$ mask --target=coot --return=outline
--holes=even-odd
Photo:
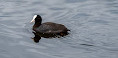
[[[35,32],[35,36],[36,34],[42,37],[48,38],[51,37],[57,37],[59,35],[60,36],[64,36],[68,34],[68,31],[71,31],[64,26],[64,25],[56,23],[50,22],[48,22],[42,23],[42,19],[40,15],[34,15],[34,16],[31,22],[35,22],[34,26],[33,24],[33,29]]]

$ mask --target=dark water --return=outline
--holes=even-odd
[[[0,58],[117,58],[118,56],[118,10],[118,0],[31,0],[33,1],[27,0],[2,0],[0,2]],[[71,30],[71,31],[70,35],[67,36],[62,38],[58,38],[50,39],[42,38],[39,43],[34,43],[31,38],[32,37],[34,36],[32,32],[31,28],[33,24],[28,23],[31,21],[31,20],[34,14],[40,14],[43,18],[43,22],[54,22],[63,24]]]

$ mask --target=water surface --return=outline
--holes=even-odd
[[[0,3],[0,47],[0,57],[3,58],[117,58],[118,56],[118,35],[117,37],[118,31],[118,0],[39,0],[31,0],[33,1],[25,0],[19,0],[21,1],[13,0],[1,0]],[[43,20],[43,22],[54,22],[63,24],[71,30],[70,35],[66,36],[67,37],[49,39],[43,38],[41,39],[39,43],[34,43],[31,38],[32,37],[34,36],[31,29],[33,24],[30,24],[30,22],[34,14],[39,14],[42,16]]]

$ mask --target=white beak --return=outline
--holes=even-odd
[[[30,23],[36,22],[35,21],[33,18]]]
[[[30,23],[35,22],[35,17],[36,19],[37,15],[34,15],[34,16]]]

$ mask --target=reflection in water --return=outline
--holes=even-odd
[[[33,37],[35,38],[31,38],[35,41],[34,42],[38,43],[41,38],[41,36],[38,36],[38,34],[34,32],[33,32],[35,36]]]
[[[41,37],[48,38],[53,38],[58,37],[59,38],[65,36],[69,34],[68,32],[63,32],[55,34],[48,34],[50,33],[46,34],[48,33],[43,33],[33,32],[34,36],[35,34],[34,38],[32,38],[35,43],[38,43],[41,38]]]

